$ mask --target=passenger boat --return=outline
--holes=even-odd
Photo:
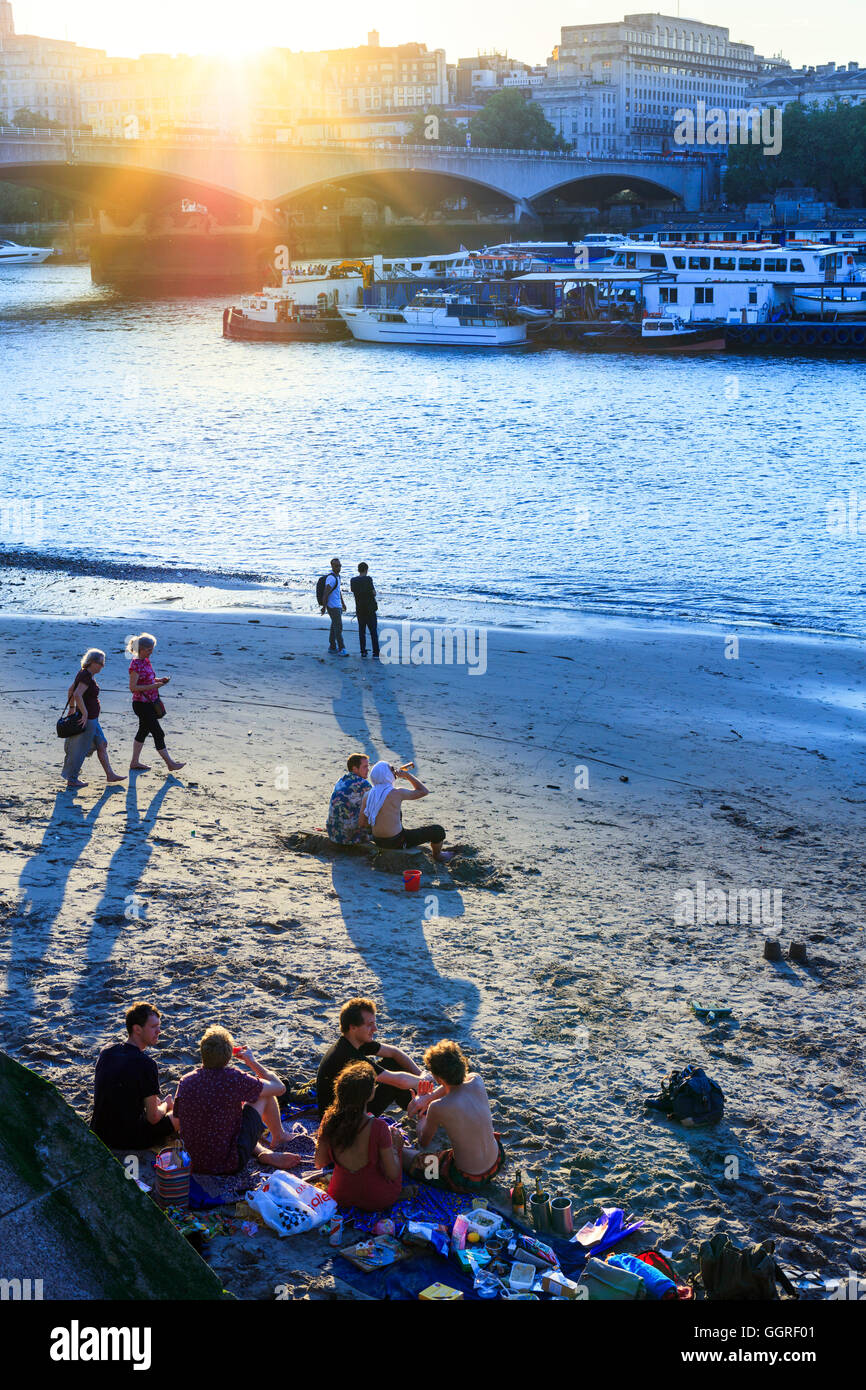
[[[18,266],[42,263],[54,254],[53,248],[22,246],[4,238],[0,243],[0,265]]]
[[[486,348],[503,348],[521,346],[527,342],[527,323],[511,305],[501,305],[482,297],[478,290],[468,286],[465,291],[421,291],[401,309],[376,307],[354,308],[340,307],[339,311],[353,337],[360,342],[401,345]]]
[[[344,262],[329,268],[325,274],[307,275],[299,271],[284,271],[280,287],[265,286],[258,294],[243,297],[239,305],[223,310],[223,337],[248,341],[327,341],[349,338],[349,333],[339,311],[340,304],[359,304],[364,284],[370,282],[370,267],[360,262]]]

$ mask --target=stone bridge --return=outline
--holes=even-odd
[[[95,137],[86,132],[26,132],[0,129],[0,178],[78,198],[108,212],[129,217],[163,208],[183,197],[201,200],[215,213],[257,209],[270,218],[278,207],[333,183],[386,202],[411,203],[413,187],[420,193],[433,188],[441,198],[460,190],[514,203],[516,215],[532,215],[534,201],[561,189],[588,203],[597,203],[627,188],[650,200],[678,199],[686,211],[697,211],[710,193],[715,165],[691,154],[614,159],[579,157],[571,154],[434,146],[383,146],[381,141],[350,147],[332,142],[299,145],[280,142],[247,142],[196,136],[130,140]]]

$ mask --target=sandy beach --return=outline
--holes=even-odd
[[[346,624],[351,661],[329,658],[324,621],[250,610],[200,613],[159,608],[99,622],[21,615],[0,617],[2,868],[0,878],[3,1048],[52,1080],[86,1118],[97,1052],[122,1031],[122,1011],[134,998],[151,998],[164,1015],[159,1071],[167,1088],[194,1064],[201,1031],[219,1021],[284,1076],[309,1076],[334,1035],[340,1002],[361,992],[378,1000],[380,1036],[417,1056],[441,1036],[457,1037],[485,1078],[513,1170],[518,1164],[574,1197],[587,1218],[607,1199],[647,1220],[646,1234],[680,1251],[721,1230],[740,1240],[777,1239],[781,1255],[832,1277],[866,1269],[863,1113],[865,703],[863,644],[741,632],[736,653],[723,630],[586,621],[576,637],[491,629],[483,675],[459,666],[361,663],[354,624]],[[436,819],[499,872],[491,888],[467,871],[426,868],[419,897],[363,860],[291,854],[280,837],[324,826],[331,788],[353,750],[415,762],[432,795],[405,815],[407,825]],[[159,637],[153,665],[173,680],[166,690],[168,748],[187,766],[171,778],[148,746],[151,771],[108,791],[94,757],[84,766],[88,786],[73,796],[58,779],[63,748],[52,727],[83,650],[105,648],[101,720],[118,771],[128,767],[133,729],[123,638],[145,629]],[[667,1070],[699,1062],[726,1092],[726,1118],[716,1131],[692,1134],[643,1112]],[[765,935],[807,944],[807,964],[763,960]],[[730,1006],[731,1022],[701,1023],[689,1001]]]

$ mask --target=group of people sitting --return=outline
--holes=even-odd
[[[367,755],[355,753],[347,759],[347,772],[337,782],[331,795],[326,828],[331,842],[344,845],[371,842],[380,848],[400,849],[412,848],[429,843],[435,860],[448,863],[454,853],[443,848],[447,832],[440,824],[434,823],[407,830],[402,823],[402,802],[419,800],[428,795],[430,790],[410,771],[412,764],[396,768],[382,760],[371,766]],[[409,782],[408,790],[396,786],[398,778]]]
[[[322,1058],[315,1081],[319,1117],[315,1161],[321,1169],[332,1169],[328,1192],[341,1204],[379,1212],[400,1199],[403,1172],[459,1192],[477,1191],[498,1173],[506,1155],[494,1128],[483,1079],[471,1070],[458,1042],[443,1039],[424,1054],[425,1074],[404,1051],[378,1041],[375,1005],[369,998],[353,998],[340,1010],[340,1037]],[[226,1175],[240,1172],[253,1156],[265,1167],[292,1168],[302,1160],[282,1148],[291,1138],[282,1125],[278,1099],[290,1090],[283,1081],[254,1057],[251,1048],[237,1045],[225,1027],[208,1026],[200,1042],[201,1065],[181,1078],[174,1095],[160,1096],[158,1066],[146,1052],[159,1041],[161,1021],[157,1007],[140,1001],[126,1012],[127,1040],[103,1049],[96,1064],[91,1130],[111,1148],[125,1150],[162,1146],[179,1138],[190,1157],[192,1174]],[[417,1120],[417,1148],[381,1116],[392,1103]],[[429,1148],[441,1127],[450,1142],[446,1149]]]

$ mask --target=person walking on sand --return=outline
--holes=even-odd
[[[374,661],[379,659],[379,645],[376,614],[378,608],[374,584],[368,573],[368,565],[362,561],[358,566],[358,575],[351,578],[350,585],[355,600],[361,656],[366,658],[366,633],[369,631]]]
[[[420,799],[428,795],[428,789],[407,769],[395,769],[381,760],[369,772],[371,790],[364,795],[359,820],[360,828],[371,826],[374,843],[380,848],[412,848],[430,842],[434,861],[449,862],[453,856],[453,852],[442,850],[447,831],[440,824],[431,824],[408,830],[403,828],[401,808],[404,801]],[[405,778],[411,785],[411,790],[398,789],[394,783],[398,777]]]
[[[333,654],[348,656],[343,640],[342,615],[346,610],[346,604],[342,597],[340,576],[341,570],[341,561],[336,557],[331,560],[331,573],[325,577],[324,590],[324,601],[321,612],[330,618],[329,651]]]
[[[149,771],[149,766],[141,763],[141,755],[144,743],[148,735],[152,736],[155,748],[170,771],[180,770],[186,764],[172,760],[165,746],[166,741],[159,720],[165,713],[158,691],[169,681],[170,677],[157,678],[149,660],[156,645],[156,638],[149,633],[128,637],[125,650],[132,658],[129,668],[129,687],[133,696],[132,707],[139,721],[133,745],[133,756],[129,769],[135,771]]]
[[[112,769],[108,753],[107,739],[99,722],[100,705],[98,685],[95,678],[103,668],[106,660],[105,652],[95,648],[87,650],[81,659],[80,668],[67,693],[67,705],[78,710],[83,722],[80,732],[64,740],[64,762],[61,775],[66,780],[68,789],[74,790],[85,785],[79,775],[85,759],[95,751],[98,759],[106,774],[106,783],[110,785],[124,781],[123,776],[115,773]]]

